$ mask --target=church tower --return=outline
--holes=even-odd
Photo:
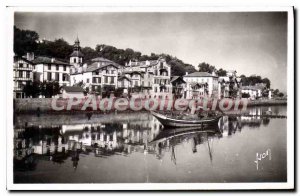
[[[70,64],[74,66],[72,67],[75,68],[71,70],[73,70],[73,72],[77,70],[78,70],[78,68],[82,66],[83,62],[83,58],[84,56],[82,52],[81,51],[80,42],[78,38],[79,37],[77,37],[73,46],[73,51],[71,55],[70,56]]]

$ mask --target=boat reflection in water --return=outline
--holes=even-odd
[[[213,157],[210,144],[212,140],[233,135],[237,132],[241,132],[243,126],[248,126],[253,127],[269,124],[269,119],[257,117],[245,117],[241,116],[237,117],[227,116],[223,116],[219,121],[218,126],[203,128],[174,128],[164,129],[162,125],[154,118],[149,114],[144,114],[145,118],[134,122],[128,121],[124,122],[102,123],[92,123],[60,125],[52,126],[35,125],[15,128],[14,149],[14,169],[20,171],[27,171],[35,169],[39,159],[47,160],[59,164],[64,164],[67,159],[71,158],[73,168],[76,169],[80,161],[80,154],[91,155],[102,158],[106,158],[113,155],[129,156],[133,152],[139,152],[147,154],[153,154],[157,159],[161,159],[166,149],[173,153],[171,158],[176,164],[175,146],[183,142],[192,142],[191,151],[196,154],[198,145],[207,145],[209,155],[212,161]]]

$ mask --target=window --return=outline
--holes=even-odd
[[[114,70],[111,70],[111,74],[114,74]]]
[[[106,76],[104,77],[105,83],[108,83],[108,77]]]
[[[56,81],[59,81],[59,73],[56,73],[55,78]]]
[[[23,63],[20,63],[19,66],[19,68],[23,68]]]
[[[68,79],[67,74],[63,74],[63,79],[62,77],[63,81],[68,81]]]
[[[52,77],[50,76],[52,76],[50,71],[49,73],[48,71],[47,76],[48,81],[49,80],[52,80]]]
[[[73,62],[76,63],[76,58],[73,58]]]
[[[89,78],[87,78],[86,82],[89,83]]]
[[[23,76],[23,72],[21,71],[19,71],[19,77],[22,78]]]
[[[26,73],[26,78],[30,78],[30,72],[28,70]]]
[[[49,64],[48,66],[48,70],[51,70],[51,65]]]
[[[59,65],[56,65],[56,69],[58,72],[59,69]]]
[[[111,77],[111,79],[110,83],[113,84],[114,82],[114,77]]]
[[[63,70],[66,71],[66,65],[64,65]]]
[[[97,83],[97,79],[96,81],[97,78],[93,77],[93,83]]]

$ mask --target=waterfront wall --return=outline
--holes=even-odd
[[[22,99],[14,99],[14,112],[20,113],[18,112],[36,112],[38,111],[43,112],[50,111],[52,110],[51,105],[52,98],[26,98]]]
[[[264,100],[253,100],[248,102],[248,107],[251,106],[266,106],[281,105],[287,105],[287,100],[285,99],[279,100],[271,99],[268,99]]]
[[[14,99],[14,112],[17,113],[35,113],[56,112],[58,111],[54,111],[51,105],[52,101],[52,98],[28,98],[26,99]],[[288,101],[284,100],[256,100],[254,101],[248,101],[247,107],[256,106],[262,106],[281,105],[286,105]],[[68,104],[68,99],[59,99],[56,103],[57,106],[64,106],[65,109]],[[76,105],[72,106],[72,111],[81,111],[84,102],[84,98],[81,104]],[[144,104],[145,100],[140,100],[135,103],[135,105],[139,105],[143,102]],[[69,112],[71,111],[62,110],[60,113]],[[165,108],[168,106],[167,101],[165,104]],[[114,109],[112,107],[112,113]],[[110,111],[105,111],[108,112]]]

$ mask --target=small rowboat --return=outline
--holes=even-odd
[[[205,117],[200,119],[180,119],[155,112],[152,111],[151,114],[165,127],[205,127],[215,125],[217,125],[219,120],[222,116]]]

